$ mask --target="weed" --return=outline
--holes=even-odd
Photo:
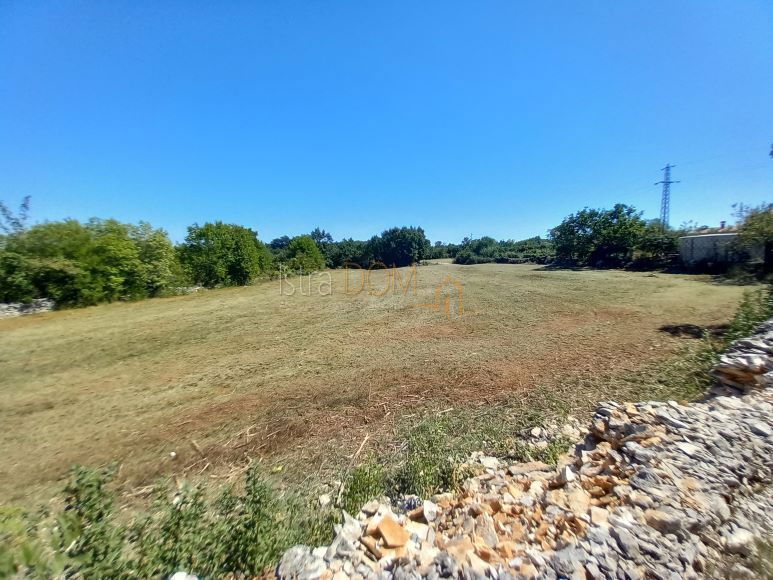
[[[755,290],[746,292],[743,299],[731,324],[726,337],[727,342],[746,336],[752,333],[757,326],[762,322],[773,317],[773,284],[767,284],[762,288]]]
[[[167,486],[159,486],[155,502],[144,517],[123,523],[114,509],[114,493],[109,484],[114,470],[91,470],[80,467],[75,469],[65,491],[66,496],[64,509],[53,517],[40,519],[35,525],[21,512],[3,512],[0,518],[0,575],[23,574],[48,577],[61,574],[68,577],[122,578],[166,577],[181,569],[203,577],[221,577],[231,572],[253,575],[270,570],[285,550],[297,543],[316,544],[328,542],[336,515],[328,510],[311,510],[297,497],[280,498],[255,468],[248,472],[244,492],[239,495],[229,488],[213,501],[209,501],[201,488],[185,486],[176,493],[171,501]]]
[[[552,465],[556,465],[560,456],[569,451],[573,443],[567,437],[560,436],[549,441],[548,446],[539,452],[538,459],[544,462]]]
[[[379,464],[373,461],[367,461],[353,469],[347,480],[344,492],[342,496],[341,507],[350,514],[356,514],[359,510],[361,506],[371,499],[385,495],[387,491],[385,483],[385,479],[383,467]]]
[[[550,393],[544,393],[530,401],[516,400],[444,412],[431,412],[416,421],[403,423],[399,428],[397,438],[399,445],[397,452],[371,458],[353,471],[348,480],[342,504],[349,511],[356,512],[364,502],[385,493],[394,499],[412,494],[425,498],[439,492],[457,489],[471,473],[464,463],[473,451],[482,451],[487,454],[516,461],[540,460],[556,464],[559,455],[568,449],[569,442],[562,438],[551,441],[546,449],[539,450],[525,444],[520,438],[520,433],[545,422],[549,418],[555,420],[566,416],[566,406]]]
[[[773,544],[769,541],[763,541],[759,540],[756,545],[756,550],[750,563],[753,570],[759,578],[773,579]]]
[[[402,458],[390,475],[387,488],[396,495],[415,494],[421,497],[428,497],[441,490],[449,488],[453,481],[453,471],[454,457],[448,454],[454,451],[449,443],[449,419],[447,415],[441,415],[422,420],[410,426],[400,438],[404,443],[405,450]]]

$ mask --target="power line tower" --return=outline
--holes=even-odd
[[[670,202],[670,185],[673,183],[678,183],[680,182],[671,180],[671,169],[676,166],[668,164],[661,170],[664,171],[664,180],[655,183],[655,185],[662,184],[663,188],[662,192],[660,220],[661,224],[661,228],[665,231],[669,226]]]

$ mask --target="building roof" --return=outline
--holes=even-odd
[[[696,234],[684,236],[680,236],[679,240],[680,239],[696,238],[719,237],[734,237],[738,235],[738,232],[723,232],[721,233],[712,233]]]

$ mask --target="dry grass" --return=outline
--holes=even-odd
[[[331,296],[280,296],[278,281],[181,297],[102,306],[0,321],[0,418],[4,432],[0,445],[0,501],[28,503],[48,495],[73,463],[97,465],[119,458],[127,487],[147,483],[159,474],[177,472],[224,477],[232,467],[258,457],[288,462],[305,475],[348,462],[343,452],[353,453],[368,432],[372,446],[388,435],[395,419],[427,409],[528,396],[535,385],[575,384],[590,376],[630,372],[665,358],[686,340],[658,330],[665,325],[693,324],[703,327],[728,322],[744,291],[741,287],[716,285],[704,278],[611,271],[547,271],[534,266],[437,264],[418,269],[418,295],[344,295],[343,272],[334,272]],[[464,285],[464,315],[447,320],[441,312],[417,306],[433,300],[434,286],[450,273]]]

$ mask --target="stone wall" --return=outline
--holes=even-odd
[[[18,316],[53,310],[55,305],[53,301],[48,299],[36,299],[29,303],[0,303],[0,318],[5,318]]]

